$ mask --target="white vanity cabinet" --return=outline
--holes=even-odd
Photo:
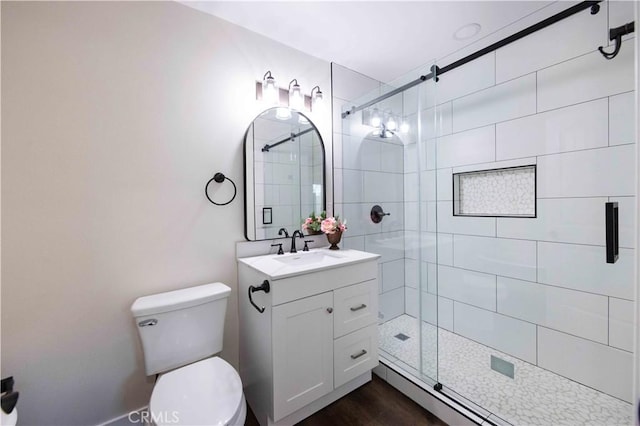
[[[298,422],[365,383],[371,379],[371,369],[377,365],[378,255],[352,250],[341,250],[340,257],[343,261],[336,264],[287,265],[270,268],[256,261],[262,257],[239,259],[240,357],[240,371],[248,403],[261,424],[292,424]],[[248,287],[261,285],[265,280],[269,282],[270,292],[256,291],[251,294],[253,301],[263,312],[250,304]],[[282,257],[274,262],[288,261],[288,257]],[[300,264],[305,262],[304,254],[300,254]]]

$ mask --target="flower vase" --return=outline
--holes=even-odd
[[[342,231],[335,231],[334,233],[330,234],[326,234],[327,236],[328,242],[332,245],[328,248],[331,250],[338,250],[340,249],[337,244],[341,241]]]

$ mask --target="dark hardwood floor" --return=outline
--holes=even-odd
[[[447,426],[441,420],[408,398],[374,374],[372,381],[366,384],[299,423],[298,426],[415,426],[419,425],[440,426]],[[258,426],[258,422],[249,408],[245,426]]]

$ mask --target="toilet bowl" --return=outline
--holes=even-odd
[[[164,374],[160,376],[153,390],[149,406],[151,419],[158,425],[213,425],[230,426],[243,425],[246,417],[246,404],[239,375],[231,365],[219,357],[213,357],[180,368]]]
[[[246,405],[240,376],[233,367],[220,357],[212,356],[222,351],[224,323],[227,302],[231,289],[222,283],[213,283],[137,298],[130,309],[135,318],[143,349],[146,374],[150,376],[159,374],[149,405],[149,420],[156,425],[223,426],[243,425],[246,417]]]

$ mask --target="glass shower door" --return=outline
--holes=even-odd
[[[437,217],[437,258],[435,267],[438,321],[437,378],[445,393],[481,406],[477,411],[496,422],[520,425],[572,424],[615,425],[632,423],[634,266],[635,168],[636,148],[631,115],[623,114],[623,105],[632,106],[633,91],[588,95],[581,99],[547,101],[541,97],[533,73],[508,83],[521,89],[511,91],[499,86],[466,93],[451,80],[466,78],[463,72],[440,79],[435,117],[435,138],[425,140],[424,149],[435,154],[436,202],[430,207]],[[516,109],[530,101],[531,114],[523,114]],[[523,99],[522,91],[531,92],[530,99]],[[429,352],[425,338],[423,352]]]
[[[421,215],[425,215],[426,199],[421,193],[425,156],[417,144],[421,134],[420,121],[419,90],[417,87],[389,97],[350,114],[342,120],[342,167],[335,171],[342,180],[342,203],[336,204],[336,212],[348,219],[349,230],[345,239],[345,246],[380,254],[379,323],[379,352],[382,360],[416,377],[422,377],[425,369],[435,384],[437,355],[435,333],[424,326],[422,310],[426,303],[423,293],[426,293],[426,260],[426,250],[435,253],[436,247],[432,237],[429,247],[423,247],[427,230],[422,228]],[[345,111],[356,105],[364,105],[382,94],[392,91],[402,83],[382,87],[345,105]],[[371,211],[377,206],[385,215],[375,218]],[[428,354],[424,349],[423,338],[430,338]]]

